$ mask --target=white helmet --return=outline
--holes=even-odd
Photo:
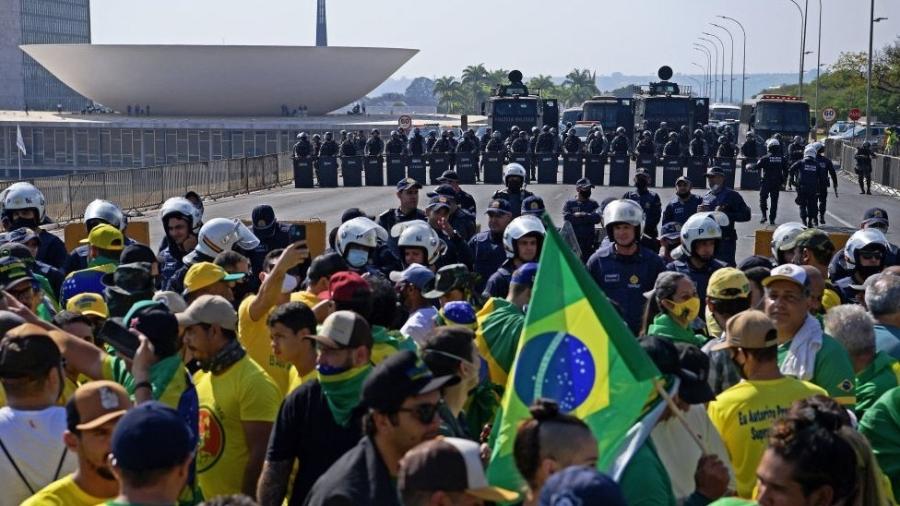
[[[18,182],[11,185],[4,191],[2,204],[4,215],[14,210],[35,209],[37,213],[37,217],[38,223],[43,222],[46,217],[46,201],[42,192],[30,183],[24,182]]]
[[[773,258],[780,264],[781,262],[779,252],[784,244],[791,242],[807,227],[798,222],[787,222],[777,227],[773,233],[772,240],[770,245]]]
[[[164,202],[159,212],[159,216],[165,228],[167,219],[173,215],[188,220],[192,232],[196,233],[201,229],[202,223],[202,214],[200,210],[184,197],[172,197]]]
[[[503,175],[504,183],[508,177],[512,176],[516,176],[520,177],[524,180],[527,176],[525,169],[521,164],[513,162],[508,164],[504,167]]]
[[[812,144],[806,146],[803,153],[804,158],[815,158],[817,153],[816,147]]]
[[[693,242],[712,239],[717,241],[722,239],[722,230],[720,225],[710,213],[697,213],[688,218],[681,229],[682,246],[688,255],[693,254]]]
[[[870,246],[878,246],[883,249],[884,254],[890,249],[890,244],[884,235],[880,230],[873,228],[866,228],[853,233],[845,245],[844,254],[848,266],[855,267],[857,260],[857,253],[861,250]]]
[[[127,225],[127,218],[118,206],[109,201],[100,199],[94,199],[85,209],[83,220],[86,223],[91,220],[100,220],[117,228],[121,231],[124,231]]]
[[[446,245],[430,225],[424,221],[418,220],[406,222],[407,226],[403,228],[398,238],[398,247],[401,249],[415,247],[422,248],[425,252],[428,265],[434,265],[442,254],[446,251]]]
[[[603,223],[610,241],[614,241],[612,230],[612,225],[619,223],[624,223],[632,225],[636,227],[635,240],[639,240],[641,236],[645,217],[642,207],[635,201],[628,199],[618,199],[606,205],[603,211]]]
[[[503,232],[503,243],[507,258],[511,258],[515,257],[516,249],[515,243],[519,239],[526,235],[533,233],[539,234],[543,238],[547,232],[542,222],[538,217],[531,215],[522,215],[512,220]]]
[[[350,245],[354,244],[373,249],[378,245],[379,239],[383,240],[387,240],[387,234],[385,230],[370,219],[366,217],[358,217],[347,221],[338,228],[337,235],[335,243],[338,253],[345,256]]]
[[[251,250],[257,247],[260,241],[240,220],[231,218],[213,218],[203,225],[199,231],[197,245],[194,251],[188,255],[192,257],[186,260],[190,263],[198,252],[213,257],[224,251],[229,250],[235,245],[245,250]]]
[[[780,146],[780,144],[778,140],[773,138],[769,138],[765,143],[765,148],[769,149],[772,147],[776,147]]]

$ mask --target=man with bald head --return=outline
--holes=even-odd
[[[876,281],[865,290],[865,302],[869,312],[875,320],[875,331],[876,351],[885,352],[894,358],[900,360],[900,276],[882,274]]]

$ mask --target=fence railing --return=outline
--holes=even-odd
[[[900,158],[876,153],[872,161],[872,182],[883,186],[891,190],[900,191]],[[857,148],[851,145],[835,139],[826,139],[826,156],[840,165],[841,169],[851,175],[855,175],[856,162],[855,157]]]
[[[282,185],[294,179],[291,153],[285,152],[254,157],[216,160],[132,169],[113,170],[26,179],[41,190],[47,203],[47,216],[56,223],[80,219],[88,203],[95,199],[104,199],[114,202],[124,210],[158,207],[168,198],[184,195],[190,189],[205,197],[213,198],[240,194]],[[0,190],[4,189],[15,181],[0,182]]]

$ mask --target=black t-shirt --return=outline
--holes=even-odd
[[[361,413],[354,413],[347,427],[342,427],[335,422],[322,389],[318,381],[309,381],[304,383],[288,395],[280,408],[269,442],[266,459],[270,461],[299,461],[299,467],[289,502],[289,506],[301,506],[316,480],[323,474],[345,453],[354,447],[361,438]]]

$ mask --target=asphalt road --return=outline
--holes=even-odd
[[[389,208],[398,205],[394,187],[363,187],[359,188],[326,188],[304,189],[282,188],[205,202],[205,218],[226,217],[249,219],[252,208],[256,205],[265,203],[273,206],[279,219],[320,219],[325,221],[328,229],[338,225],[343,210],[357,206],[369,214],[376,215]],[[839,180],[839,198],[834,197],[833,191],[829,196],[825,230],[851,232],[856,230],[867,208],[882,207],[894,221],[900,220],[900,200],[886,195],[859,195],[858,187],[852,181],[843,178]],[[738,260],[753,254],[755,231],[759,228],[775,228],[758,224],[761,216],[758,206],[758,192],[740,191],[741,195],[753,211],[751,221],[736,225],[739,236],[737,255]],[[559,225],[562,220],[562,209],[564,202],[575,195],[574,185],[529,185],[528,189],[543,198],[547,208]],[[479,210],[478,220],[482,229],[486,229],[486,217],[483,212],[497,186],[477,184],[463,187],[474,196]],[[795,193],[781,192],[777,224],[799,220],[799,209],[794,203]],[[143,217],[135,217],[134,220],[148,220],[151,224],[151,244],[158,245],[163,235],[162,227],[154,211],[146,211]],[[592,197],[599,202],[607,197],[620,197],[630,188],[622,187],[598,187],[594,189]],[[664,204],[673,196],[673,189],[656,188]],[[900,227],[895,226],[888,234],[889,241],[900,244]],[[420,191],[420,207],[424,207],[427,197]],[[705,193],[705,189],[694,189],[699,196]]]

